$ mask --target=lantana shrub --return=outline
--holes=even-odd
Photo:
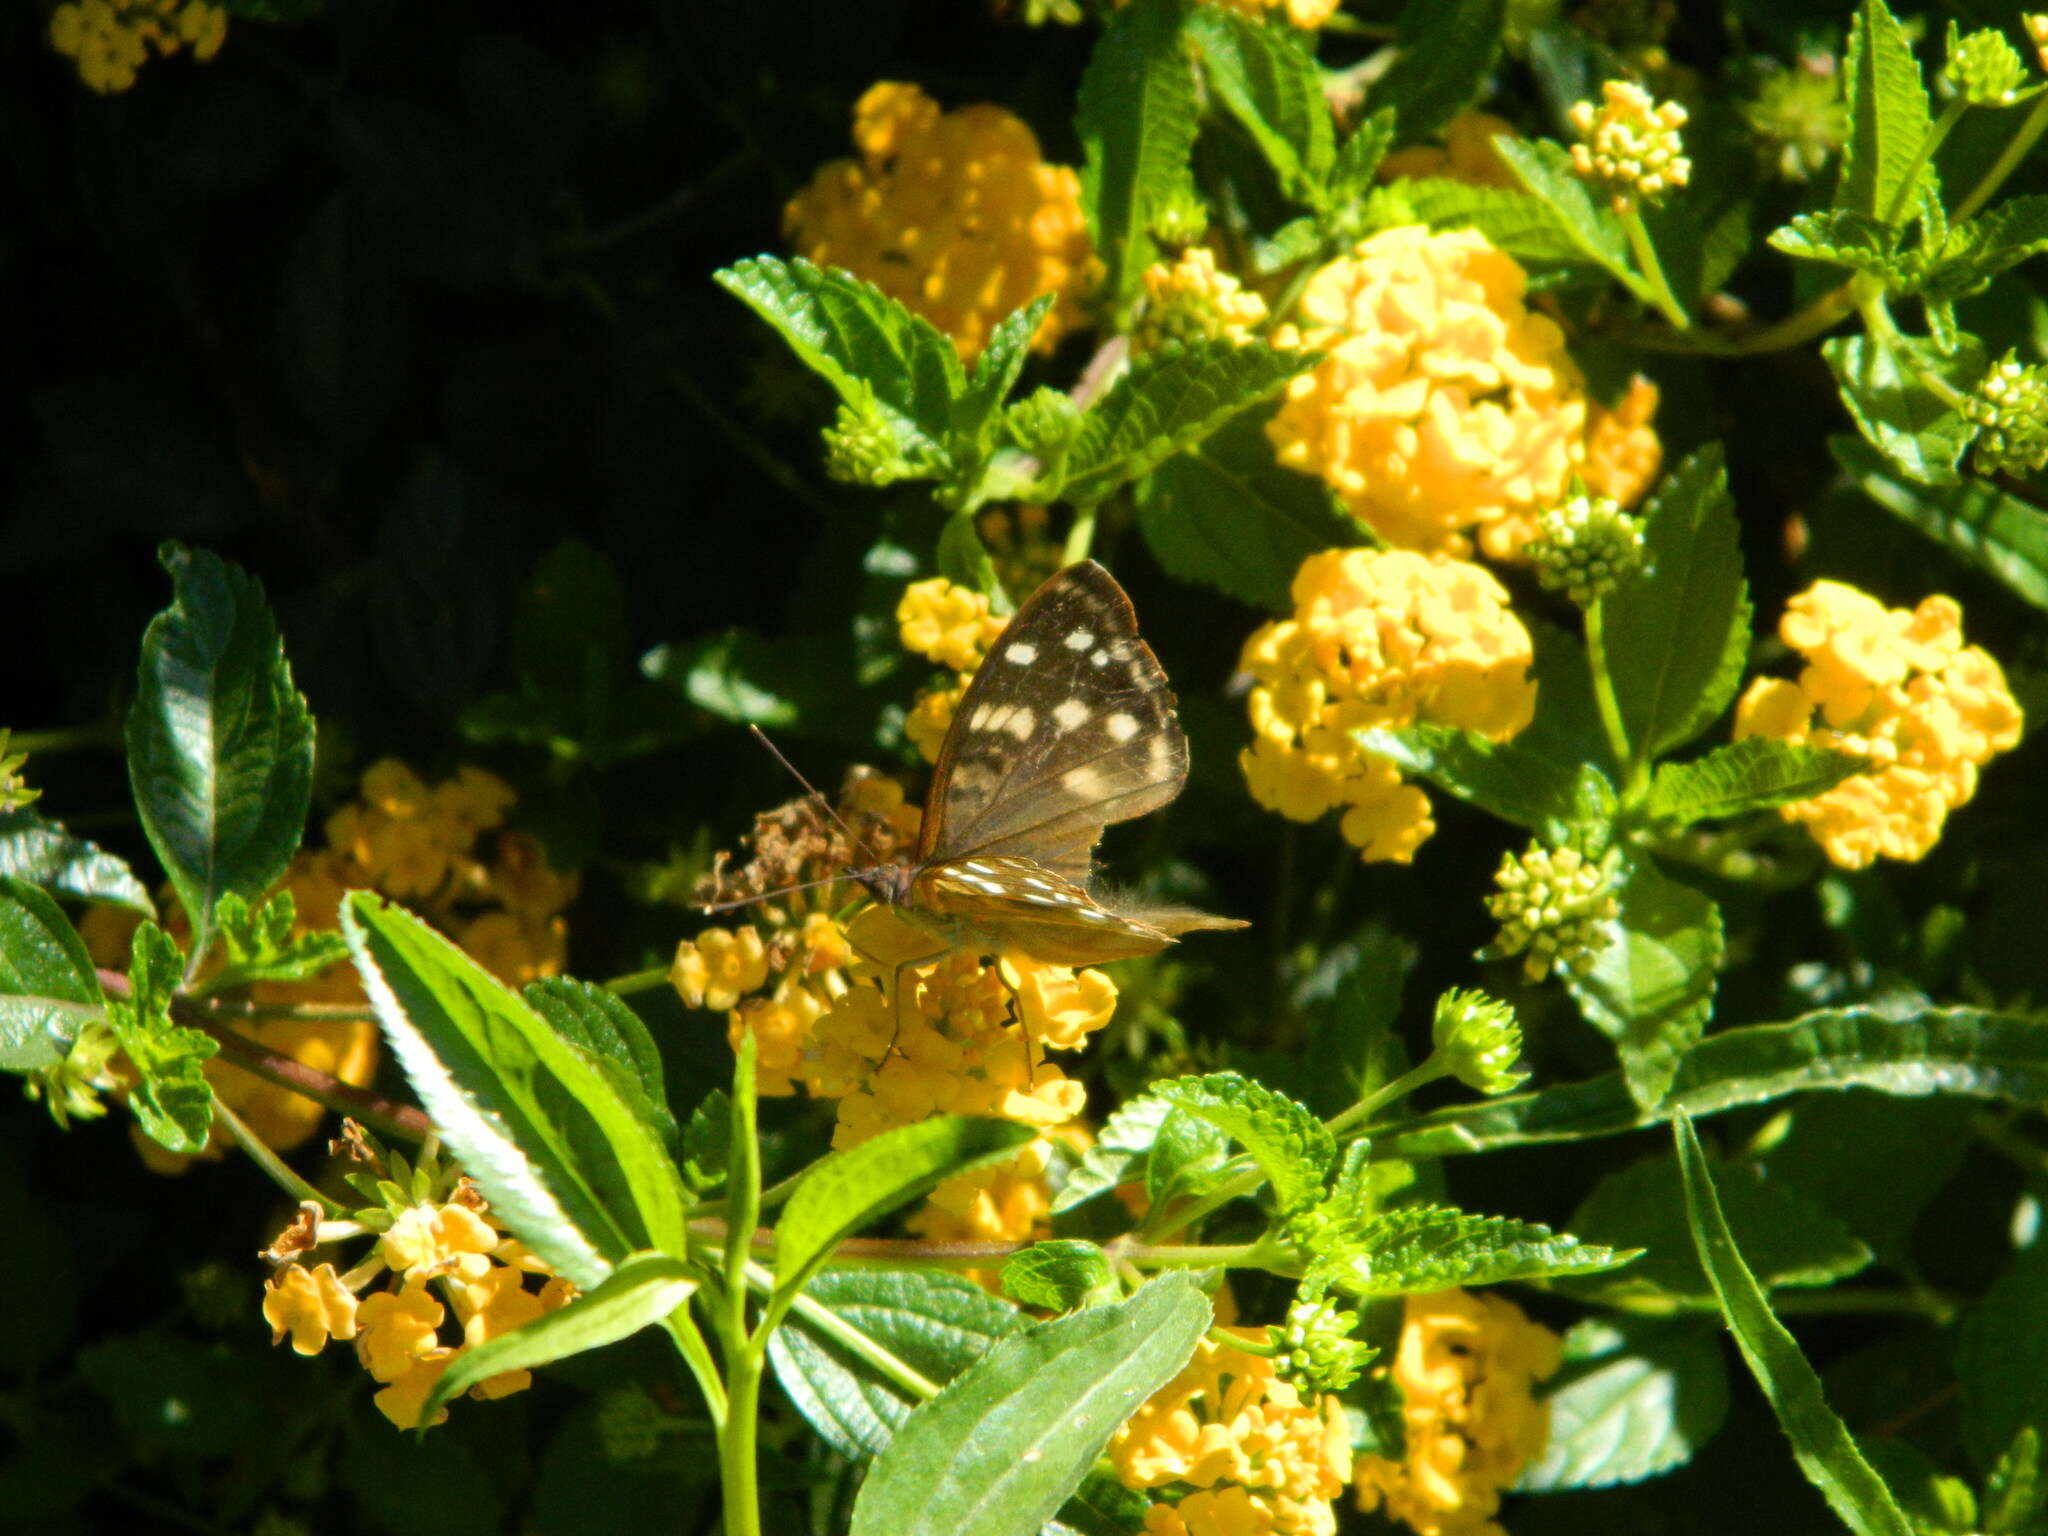
[[[524,17],[285,0],[67,0],[18,13],[6,70],[22,221],[5,239],[23,319],[10,531],[17,703],[0,749],[0,1062],[24,1087],[6,1125],[12,1315],[1,1522],[32,1530],[1229,1536],[1717,1529],[2023,1535],[2048,1529],[2048,1288],[2038,1188],[2048,1154],[2048,948],[2039,939],[2048,809],[2028,766],[2048,611],[2048,14],[1637,0],[1030,0],[863,8],[604,4]]]

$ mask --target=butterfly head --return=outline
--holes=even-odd
[[[899,860],[850,871],[850,877],[861,885],[877,903],[899,908],[909,904],[917,867],[907,860]]]

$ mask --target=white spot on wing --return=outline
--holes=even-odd
[[[1069,698],[1057,705],[1052,714],[1061,732],[1070,731],[1083,723],[1089,716],[1088,706],[1079,698]]]
[[[1105,729],[1112,740],[1118,743],[1129,742],[1139,731],[1139,722],[1131,714],[1119,712],[1108,717],[1105,722]]]
[[[1007,662],[1019,665],[1028,666],[1037,660],[1038,651],[1035,645],[1021,641],[1014,641],[1003,649],[1003,659]]]
[[[1098,667],[1107,665],[1111,659],[1108,649],[1097,649],[1092,655],[1090,660],[1093,665]]]
[[[1029,740],[1037,724],[1034,712],[1027,707],[1017,706],[1012,711],[1002,727],[1020,742]]]
[[[1078,794],[1087,795],[1095,793],[1102,785],[1101,775],[1092,767],[1085,766],[1071,769],[1061,775],[1060,782],[1063,787]]]
[[[1085,629],[1071,631],[1062,642],[1066,648],[1079,652],[1087,650],[1095,644],[1095,638],[1092,631]]]
[[[995,706],[985,703],[978,707],[969,722],[969,729],[977,731],[986,729]]]

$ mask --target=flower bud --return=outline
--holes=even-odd
[[[1688,184],[1691,163],[1684,155],[1679,129],[1687,120],[1687,111],[1675,102],[1656,103],[1644,89],[1626,81],[1609,80],[1602,87],[1604,102],[1598,109],[1588,100],[1572,106],[1568,119],[1585,141],[1572,149],[1573,168],[1581,178],[1608,192],[1617,210],[1658,199],[1667,191]]]
[[[1979,428],[1973,463],[1980,474],[2026,474],[2048,467],[2048,368],[2020,363],[2012,351],[1991,367],[1962,406],[1962,414]]]
[[[1497,893],[1487,898],[1488,910],[1502,925],[1488,954],[1489,959],[1524,955],[1523,973],[1530,982],[1541,982],[1556,964],[1577,972],[1588,969],[1611,938],[1604,927],[1619,911],[1608,861],[1592,859],[1572,847],[1550,849],[1534,841],[1520,854],[1506,855],[1496,876]]]
[[[1529,1074],[1514,1069],[1522,1046],[1521,1030],[1511,1006],[1476,990],[1454,989],[1440,997],[1433,1020],[1434,1047],[1444,1064],[1461,1083],[1491,1096],[1511,1091],[1526,1080]]]
[[[1350,1386],[1377,1352],[1372,1346],[1353,1336],[1361,1321],[1356,1313],[1340,1308],[1330,1298],[1301,1296],[1289,1307],[1285,1324],[1272,1330],[1279,1352],[1274,1359],[1277,1373],[1307,1397],[1339,1392]]]
[[[1562,590],[1581,608],[1589,607],[1644,566],[1643,526],[1641,520],[1624,512],[1616,500],[1581,494],[1541,514],[1539,536],[1525,547],[1543,585],[1549,590]]]
[[[2021,56],[1997,29],[1987,27],[1962,36],[1953,21],[1949,22],[1948,61],[1943,73],[1963,100],[1974,106],[1994,107],[2010,104],[2026,75]]]

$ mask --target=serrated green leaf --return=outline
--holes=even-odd
[[[1697,1043],[1683,1058],[1666,1101],[1652,1110],[1635,1104],[1618,1073],[1555,1088],[1436,1111],[1375,1132],[1375,1147],[1382,1155],[1427,1158],[1615,1134],[1661,1124],[1679,1110],[1698,1118],[1803,1092],[1864,1088],[1906,1097],[1951,1093],[2030,1106],[2048,1104],[2048,1022],[1968,1008],[1928,1009],[1901,1017],[1872,1008],[1819,1010],[1788,1022],[1720,1030]]]
[[[857,408],[871,401],[879,409],[904,460],[935,471],[944,465],[955,402],[968,388],[954,344],[926,320],[871,285],[840,269],[822,269],[805,260],[760,256],[740,261],[714,274],[714,280],[773,326],[803,361],[833,386],[844,402]]]
[[[1982,348],[1974,339],[1965,339],[1952,355],[1945,355],[1929,340],[1899,335],[1884,338],[1861,335],[1831,339],[1820,349],[1834,373],[1844,400],[1864,437],[1909,479],[1928,485],[1954,485],[1960,478],[1956,467],[1978,431],[1950,401],[1954,393],[1968,394],[1987,367]],[[1945,398],[1924,381],[1928,375],[1943,382],[1952,393]]]
[[[2032,194],[2009,199],[1977,218],[1951,228],[1931,249],[1915,253],[1904,289],[1935,305],[1949,304],[1982,290],[1994,276],[2048,248],[2048,195]]]
[[[892,1129],[820,1160],[802,1177],[776,1225],[776,1279],[778,1295],[798,1291],[841,1240],[868,1223],[929,1191],[945,1178],[1005,1159],[1036,1135],[1031,1127],[1005,1119],[942,1116]]]
[[[1095,249],[1108,267],[1107,294],[1118,305],[1134,296],[1141,273],[1158,255],[1150,225],[1161,210],[1196,198],[1189,169],[1199,118],[1194,75],[1182,38],[1182,9],[1176,0],[1135,0],[1110,15],[1083,75],[1076,100],[1076,129],[1086,154],[1081,175],[1082,203]]]
[[[1151,1094],[1223,1131],[1247,1150],[1266,1178],[1283,1213],[1318,1198],[1336,1158],[1336,1141],[1329,1129],[1304,1106],[1257,1081],[1230,1072],[1154,1083]]]
[[[1140,1161],[1148,1155],[1163,1124],[1176,1110],[1168,1101],[1146,1094],[1126,1101],[1106,1118],[1092,1146],[1087,1148],[1052,1201],[1052,1214],[1059,1215],[1109,1191],[1134,1177]]]
[[[603,987],[563,976],[530,982],[523,991],[524,1000],[567,1041],[603,1072],[636,1114],[654,1128],[665,1143],[674,1144],[680,1131],[668,1104],[660,1053],[644,1022],[622,998]]]
[[[202,1066],[218,1049],[217,1043],[202,1031],[172,1024],[172,1002],[185,962],[175,943],[152,922],[144,921],[131,940],[130,998],[109,1002],[106,1015],[137,1076],[127,1102],[144,1132],[170,1151],[191,1155],[205,1150],[212,1122],[213,1097]]]
[[[1646,805],[1649,816],[1683,826],[1704,820],[1745,815],[1816,797],[1870,767],[1865,759],[1830,750],[1793,745],[1768,737],[1749,737],[1718,748],[1693,762],[1659,764]]]
[[[1239,344],[1222,339],[1168,345],[1143,355],[1089,411],[1064,467],[1058,495],[1080,507],[1095,505],[1124,483],[1149,473],[1179,452],[1200,442],[1239,413],[1277,394],[1293,377],[1321,362],[1322,353],[1277,350],[1259,343]]]
[[[1003,1293],[1022,1305],[1061,1312],[1072,1311],[1096,1301],[1114,1301],[1118,1295],[1117,1281],[1101,1246],[1084,1240],[1061,1239],[1036,1242],[1012,1256],[1003,1266],[1001,1277]]]
[[[1213,95],[1253,138],[1287,194],[1298,202],[1313,205],[1320,201],[1334,158],[1334,122],[1313,54],[1299,34],[1220,7],[1200,7],[1189,12],[1183,26]]]
[[[1572,170],[1568,151],[1546,140],[1520,140],[1503,135],[1495,140],[1495,149],[1514,172],[1528,193],[1548,208],[1558,233],[1574,247],[1581,257],[1627,283],[1634,279],[1626,235],[1613,209],[1597,199]]]
[[[1797,215],[1768,237],[1767,243],[1775,249],[1798,258],[1826,262],[1877,275],[1891,281],[1901,275],[1902,267],[1897,253],[1894,231],[1871,215],[1844,207]]]
[[[1164,571],[1180,580],[1203,583],[1269,612],[1287,612],[1292,579],[1308,554],[1357,541],[1358,528],[1339,508],[1321,479],[1299,474],[1276,463],[1257,412],[1245,412],[1201,442],[1170,457],[1139,484],[1136,497],[1139,529]]]
[[[821,1272],[803,1294],[929,1383],[944,1385],[983,1356],[996,1341],[1027,1326],[1028,1318],[964,1277],[937,1272],[848,1270]],[[858,1460],[880,1453],[922,1398],[853,1352],[798,1307],[769,1338],[769,1357],[781,1386],[808,1423],[840,1454]]]
[[[636,1114],[608,1077],[517,996],[468,956],[405,910],[369,892],[355,891],[341,905],[342,927],[355,963],[394,1054],[441,1135],[490,1199],[494,1213],[558,1272],[585,1291],[594,1289],[627,1254],[651,1249],[680,1256],[688,1251],[687,1194],[656,1130]]]
[[[1126,1303],[1083,1311],[1007,1337],[911,1416],[872,1467],[856,1501],[850,1536],[1032,1536],[1074,1490],[1123,1420],[1186,1363],[1211,1318],[1210,1304],[1188,1276],[1172,1274],[1150,1282]]]
[[[14,878],[58,896],[108,903],[154,918],[156,910],[148,892],[126,862],[27,807],[0,812],[0,876]]]
[[[1328,205],[1334,210],[1342,210],[1372,189],[1381,162],[1392,145],[1396,129],[1395,114],[1389,110],[1371,112],[1354,128],[1339,148],[1329,176]],[[1276,245],[1292,226],[1285,226],[1274,238]],[[1315,234],[1315,225],[1310,221],[1310,234]]]
[[[33,884],[0,875],[0,1070],[27,1074],[61,1064],[82,1026],[101,1015],[106,1007],[96,970],[81,937],[50,896]]]
[[[1664,478],[1645,513],[1646,570],[1601,601],[1608,665],[1630,749],[1642,763],[1687,743],[1724,711],[1739,684],[1749,645],[1750,605],[1743,573],[1737,523],[1718,444],[1697,450]]]
[[[1397,52],[1392,66],[1375,82],[1367,96],[1368,110],[1393,109],[1403,138],[1410,141],[1424,137],[1481,96],[1499,56],[1507,8],[1504,0],[1410,0],[1397,22],[1395,41]]]
[[[125,725],[128,766],[138,814],[192,924],[198,950],[208,947],[214,907],[224,893],[257,899],[281,876],[302,835],[310,800],[314,728],[304,700],[295,690],[273,618],[258,584],[239,568],[209,553],[167,542],[159,555],[175,586],[175,599],[145,630],[136,696]]]
[[[430,1425],[439,1409],[476,1384],[503,1372],[532,1369],[609,1345],[662,1322],[686,1303],[699,1284],[688,1265],[673,1255],[645,1252],[625,1256],[601,1283],[560,1308],[458,1352],[421,1406],[419,1421]]]
[[[1161,1124],[1144,1165],[1146,1198],[1153,1209],[1177,1199],[1197,1198],[1217,1187],[1225,1176],[1231,1144],[1228,1132],[1177,1107]]]
[[[1522,1472],[1513,1487],[1522,1492],[1550,1492],[1633,1483],[1664,1473],[1688,1461],[1722,1424],[1728,1409],[1728,1383],[1717,1329],[1695,1321],[1615,1317],[1586,1318],[1573,1325],[1563,1339],[1564,1366],[1545,1391],[1551,1430],[1542,1452]]]
[[[2048,1427],[2048,1253],[2036,1247],[2018,1253],[1964,1318],[1956,1343],[1956,1367],[1963,1400],[1962,1428],[1964,1441],[1977,1464],[1989,1468],[2020,1431]]]
[[[1839,464],[1866,496],[1973,567],[1982,570],[2034,607],[2048,611],[2048,515],[1981,479],[1971,477],[1951,488],[1932,488],[1902,478],[1894,466],[1866,442],[1849,436],[1830,437],[1828,446]]]
[[[993,440],[1002,409],[1023,368],[1042,322],[1056,295],[1047,292],[1007,315],[993,328],[953,409],[953,432],[984,453]]]
[[[1352,733],[1358,746],[1509,822],[1532,829],[1571,819],[1577,787],[1577,770],[1522,747],[1517,738],[1498,743],[1478,734],[1441,725],[1423,724],[1399,728],[1375,728]]]
[[[295,901],[289,889],[280,889],[254,909],[237,894],[223,895],[216,907],[213,924],[221,942],[222,962],[194,991],[207,996],[260,981],[297,981],[310,979],[347,960],[347,947],[338,933],[320,932],[293,933],[296,920]]]
[[[1863,0],[1850,27],[1844,75],[1849,124],[1833,206],[1883,220],[1911,204],[1912,190],[1906,184],[1931,123],[1929,100],[1920,68],[1904,31],[1882,0]]]
[[[1719,907],[1700,891],[1666,877],[1646,854],[1630,853],[1623,856],[1617,892],[1620,908],[1613,941],[1600,951],[1589,970],[1565,972],[1566,983],[1585,1018],[1614,1041],[1626,1081],[1637,1102],[1647,1108],[1663,1098],[1684,1055],[1700,1039],[1708,1019],[1725,944]]]
[[[1526,264],[1586,266],[1590,261],[1584,244],[1570,232],[1555,205],[1526,192],[1462,182],[1446,178],[1404,179],[1399,188],[1418,220],[1436,229],[1474,228],[1486,236],[1492,244]]]
[[[1411,1206],[1380,1212],[1363,1225],[1353,1250],[1315,1262],[1309,1274],[1339,1293],[1356,1297],[1387,1296],[1584,1273],[1614,1268],[1630,1262],[1633,1254],[1586,1243],[1543,1225],[1505,1217],[1476,1215],[1443,1206]]]
[[[1252,269],[1257,276],[1269,276],[1307,260],[1323,249],[1323,238],[1319,220],[1313,216],[1304,216],[1285,223],[1269,237],[1255,243],[1252,252]]]
[[[1739,1347],[1787,1435],[1802,1470],[1826,1498],[1832,1510],[1859,1536],[1911,1536],[1912,1528],[1883,1481],[1864,1459],[1848,1429],[1827,1405],[1818,1376],[1774,1314],[1734,1242],[1691,1120],[1681,1113],[1673,1123],[1689,1221],[1701,1260]]]
[[[1582,1299],[1619,1307],[1632,1295],[1710,1302],[1714,1293],[1698,1258],[1687,1221],[1679,1171],[1674,1158],[1662,1157],[1642,1160],[1603,1179],[1573,1214],[1569,1226],[1587,1241],[1643,1249],[1643,1256],[1625,1271],[1591,1280],[1562,1280],[1559,1287]],[[1725,1217],[1758,1283],[1765,1288],[1825,1286],[1867,1268],[1873,1253],[1845,1225],[1794,1188],[1766,1179],[1757,1168],[1739,1164],[1714,1170]]]

